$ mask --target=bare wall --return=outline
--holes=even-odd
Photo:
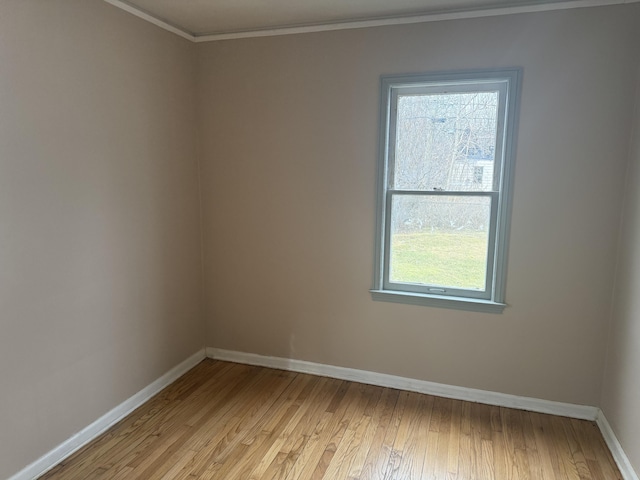
[[[590,405],[599,404],[619,220],[631,122],[635,67],[638,57],[640,4],[443,22],[199,44],[198,92],[201,135],[208,345],[221,348],[307,360],[513,394]],[[510,306],[500,315],[374,302],[367,291],[372,285],[379,92],[379,75],[505,66],[525,68],[516,169],[506,301]]]
[[[3,0],[0,6],[0,478],[6,478],[63,441],[203,347],[202,337],[199,211],[195,149],[195,50],[192,44],[98,0]]]
[[[622,221],[620,245],[615,283],[615,291],[606,371],[601,404],[604,413],[637,473],[640,475],[640,385],[638,378],[640,370],[640,194],[638,187],[640,183],[640,69],[638,69],[635,124]]]

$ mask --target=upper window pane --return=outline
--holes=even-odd
[[[494,171],[496,148],[499,93],[491,91],[426,94],[399,94],[397,100],[397,110],[395,138],[395,168],[393,176],[393,188],[397,190],[489,191],[494,189]]]

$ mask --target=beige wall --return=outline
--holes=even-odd
[[[0,6],[0,301],[0,479],[16,472],[160,376],[203,345],[201,264],[196,149],[201,149],[204,230],[207,345],[364,369],[451,384],[575,403],[599,405],[625,173],[640,42],[640,5],[609,7],[193,45],[98,0],[3,0]],[[525,67],[505,314],[491,315],[371,301],[379,91],[379,76],[385,74],[505,66]],[[603,402],[605,412],[638,469],[637,404],[640,399],[635,373],[640,366],[636,299],[640,200],[634,186],[640,179],[640,147],[636,147],[626,203],[611,342]]]
[[[615,293],[605,380],[603,388],[602,407],[604,413],[637,473],[640,474],[640,383],[639,379],[640,365],[640,193],[638,186],[640,182],[640,71],[639,69],[636,103],[636,118],[632,148],[631,162],[629,166],[625,199],[622,221],[622,229],[615,284]]]
[[[195,156],[195,50],[192,44],[98,0],[1,0],[0,13],[0,478],[7,478],[144,387],[203,346],[202,336],[198,189]]]
[[[631,121],[635,66],[638,62],[640,4],[401,26],[217,42],[199,45],[199,97],[202,141],[206,292],[209,346],[313,361],[507,393],[589,405],[599,404],[621,203]],[[371,301],[368,290],[372,285],[379,92],[379,75],[501,66],[525,67],[506,298],[509,306],[501,316]]]

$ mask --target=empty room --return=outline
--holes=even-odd
[[[0,0],[0,479],[381,480],[640,479],[640,2],[633,0],[356,0],[344,3],[331,0]]]

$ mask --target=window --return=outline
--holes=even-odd
[[[473,172],[474,178],[474,183],[478,184],[482,184],[483,182],[484,167],[482,166],[477,166],[475,167],[474,168],[474,174]]]
[[[382,78],[381,136],[378,195],[378,223],[374,287],[371,292],[373,299],[499,313],[504,307],[506,256],[517,103],[521,70],[512,69],[497,71],[467,72]]]

